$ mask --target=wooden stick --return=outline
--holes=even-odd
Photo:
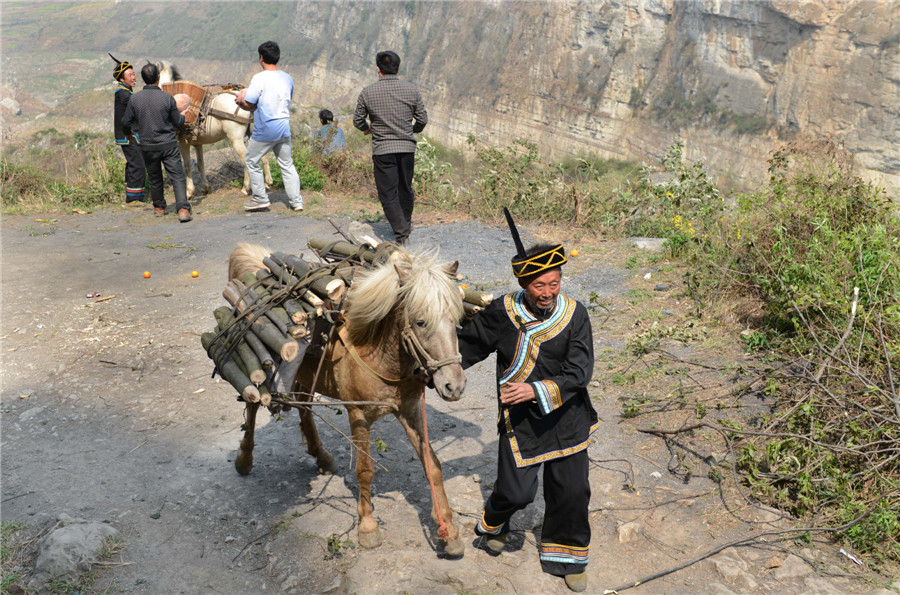
[[[302,295],[302,299],[311,305],[315,310],[318,316],[322,314],[322,309],[324,306],[324,300],[323,300],[313,292],[308,291]]]
[[[221,342],[215,340],[216,334],[211,332],[201,334],[201,343],[209,356],[214,362],[222,377],[232,385],[246,402],[258,402],[260,398],[260,393],[250,380],[240,369],[234,358],[224,358],[225,349]]]
[[[262,367],[262,363],[245,340],[242,338],[237,340],[234,350],[240,359],[244,364],[250,380],[257,385],[263,383],[266,379],[266,373]],[[214,315],[218,323],[218,326],[221,332],[229,328],[229,340],[234,340],[235,335],[240,332],[240,328],[234,324],[235,320],[229,308],[221,307],[214,310]]]
[[[299,346],[296,340],[286,336],[265,316],[257,316],[250,314],[255,318],[252,322],[253,331],[265,345],[280,355],[283,361],[292,361],[299,354]],[[233,282],[229,282],[223,292],[223,297],[242,313],[246,310],[246,304],[240,297],[240,293]]]
[[[244,337],[244,339],[257,356],[265,370],[270,370],[274,368],[274,359],[273,357],[265,345],[253,331],[252,325],[250,325]]]

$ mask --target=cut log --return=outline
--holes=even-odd
[[[277,394],[286,395],[290,394],[294,379],[296,376],[303,358],[302,356],[290,361],[286,361],[282,362],[277,369],[274,375],[270,390]],[[304,343],[303,351],[305,354],[306,346]]]
[[[310,289],[320,297],[329,299],[334,304],[339,303],[343,296],[346,288],[344,281],[337,277],[332,275],[324,275],[314,280],[310,285]]]
[[[272,396],[269,391],[265,384],[262,384],[258,387],[260,395],[260,404],[265,407],[267,407],[271,404]]]
[[[489,305],[493,299],[493,294],[487,293],[483,293],[469,289],[460,287],[464,302],[467,302],[483,308]]]
[[[272,299],[268,291],[260,287],[255,290],[248,288],[245,284],[238,280],[232,280],[245,297],[244,301],[251,306],[255,306],[259,304],[264,307],[265,302]],[[288,335],[288,326],[292,322],[283,308],[276,306],[265,308],[265,314],[279,329],[283,334]],[[250,278],[253,278],[251,274]]]
[[[315,308],[318,315],[321,315],[322,309],[324,305],[324,300],[312,292],[308,291],[301,296],[303,300],[311,305]]]
[[[220,331],[228,329],[228,342],[237,341],[233,351],[240,359],[244,364],[245,370],[249,378],[254,384],[258,385],[262,383],[266,380],[266,373],[260,360],[244,338],[237,338],[241,331],[240,327],[234,323],[235,320],[230,310],[225,307],[220,307],[213,312],[218,324]]]
[[[469,302],[463,302],[463,305],[466,317],[471,318],[478,314],[483,309],[481,306],[475,305]]]
[[[219,372],[238,392],[243,400],[250,403],[260,401],[260,393],[248,377],[242,371],[233,357],[225,357],[225,348],[221,341],[215,341],[216,334],[211,332],[201,334],[201,343],[209,356],[214,362]]]
[[[252,324],[244,337],[245,340],[257,356],[265,370],[270,370],[274,368],[274,359],[266,346],[253,331]]]
[[[300,278],[305,277],[310,271],[312,267],[297,256],[279,252],[271,253],[271,258],[288,273]]]
[[[299,350],[296,340],[283,334],[266,316],[256,317],[255,313],[250,315],[254,318],[252,325],[253,331],[266,346],[274,352],[279,354],[283,361],[291,361],[296,357]],[[247,307],[245,302],[240,297],[240,293],[235,283],[231,280],[223,291],[223,297],[242,313]]]
[[[308,245],[312,248],[318,251],[324,251],[327,247],[331,253],[345,257],[356,257],[365,262],[374,263],[376,255],[375,251],[368,249],[360,249],[363,247],[344,241],[335,242],[329,239],[313,238],[308,239]]]
[[[307,315],[306,311],[302,306],[300,302],[294,299],[287,299],[283,304],[284,309],[294,324],[301,325],[307,321]]]
[[[264,257],[263,260],[264,264],[281,283],[291,286],[295,285],[299,281],[298,277],[291,274],[270,257]]]

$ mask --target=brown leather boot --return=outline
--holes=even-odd
[[[166,212],[164,207],[154,207],[154,212],[155,216],[160,217],[164,216]]]
[[[587,577],[586,572],[582,572],[582,573],[565,575],[564,579],[567,586],[572,592],[582,592],[586,590],[587,584]]]
[[[178,210],[178,215],[179,221],[183,223],[192,221],[192,216],[190,210],[182,208]]]

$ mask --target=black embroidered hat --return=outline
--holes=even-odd
[[[126,70],[133,68],[132,64],[126,61],[125,62],[121,62],[114,57],[110,52],[108,54],[116,64],[113,75],[115,80],[119,81]]]
[[[504,213],[517,250],[511,261],[514,275],[517,278],[529,277],[563,265],[567,262],[564,247],[560,244],[548,248],[530,256],[527,253],[521,241],[519,234],[508,209],[504,207]]]

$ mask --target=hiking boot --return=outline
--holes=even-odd
[[[165,215],[166,211],[164,207],[154,207],[154,215],[157,217],[161,217]]]
[[[192,221],[192,217],[191,212],[187,209],[182,208],[178,210],[178,215],[179,221],[183,223]]]
[[[485,544],[487,548],[492,554],[499,555],[504,548],[508,537],[508,533],[501,533],[497,535],[486,535]]]
[[[567,586],[572,592],[582,592],[586,590],[587,584],[587,577],[586,572],[582,572],[582,573],[565,575],[564,579]]]
[[[270,206],[270,202],[261,203],[254,200],[245,203],[244,206],[245,211],[249,212],[258,211],[268,210]]]

